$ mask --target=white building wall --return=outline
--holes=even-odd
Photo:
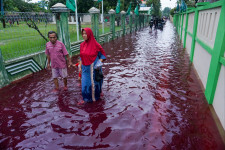
[[[193,34],[193,30],[194,20],[195,13],[190,13],[188,19],[188,27],[187,31]]]
[[[182,15],[180,15],[180,22],[179,20],[180,27],[179,32],[181,35],[182,27]]]
[[[89,23],[90,25],[91,21],[91,15],[87,14],[88,15],[82,15],[80,19],[81,23]],[[74,15],[72,17],[72,15],[68,17],[69,23],[72,24],[76,24],[76,19]]]
[[[195,45],[194,55],[193,60],[194,67],[195,67],[198,74],[205,89],[206,87],[206,86],[208,75],[211,59],[211,55],[196,42]]]
[[[186,49],[190,57],[191,48],[192,42],[192,37],[188,34],[187,33],[186,40]]]
[[[225,129],[225,66],[222,66],[221,69],[219,77],[217,86],[214,99],[213,104],[214,109],[224,129]]]
[[[183,30],[182,33],[182,43],[184,43],[184,38],[185,30]]]
[[[217,8],[199,11],[199,15],[198,22],[196,38],[197,38],[207,45],[213,50],[217,31],[218,24],[220,17],[221,7],[217,7]],[[203,49],[203,47],[197,42],[195,42],[195,48],[194,52],[193,63],[195,67],[203,85],[205,89],[206,88],[206,84],[207,82],[209,69],[211,61],[211,54],[209,54],[207,50]],[[224,129],[225,129],[225,66],[222,65],[216,89],[215,96],[213,102],[213,106],[216,113]],[[194,13],[191,14],[189,14],[188,30],[191,34],[193,30],[194,18]],[[187,41],[186,48],[188,53],[190,54],[192,37],[191,36],[187,34]]]
[[[204,10],[199,12],[199,17],[197,31],[197,37],[202,41],[212,48],[214,47],[214,45],[216,34],[218,23],[220,15],[221,8],[217,8],[206,10]]]
[[[183,23],[182,37],[182,42],[184,42],[185,29],[186,19],[186,14],[184,14]]]
[[[88,23],[89,21],[91,24],[91,15],[84,15],[82,19],[84,20],[82,22]]]

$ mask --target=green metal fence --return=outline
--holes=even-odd
[[[8,76],[5,69],[4,62],[1,51],[1,48],[0,51],[0,88],[8,84],[9,82]]]
[[[225,59],[224,55],[225,49],[225,27],[224,29],[225,23],[225,1],[220,0],[214,3],[198,3],[196,8],[188,9],[188,12],[178,13],[174,14],[174,25],[176,26],[178,34],[179,34],[181,39],[184,44],[184,48],[188,47],[186,43],[187,41],[187,34],[191,40],[190,56],[190,61],[193,62],[197,51],[196,44],[200,45],[206,52],[210,55],[208,72],[204,72],[207,76],[205,83],[204,81],[205,87],[205,95],[207,100],[209,104],[212,104],[214,99],[215,93],[217,88],[218,80],[220,73],[221,67],[225,65]],[[219,24],[216,27],[212,28],[213,33],[209,33],[210,25],[217,24],[215,23]],[[205,12],[208,10],[212,10],[215,9],[219,9],[220,13],[220,16],[217,15],[219,14],[217,11],[213,12]],[[210,45],[211,41],[215,41],[213,45]],[[216,16],[218,18],[217,23],[215,20]],[[203,31],[204,28],[204,35],[201,35]],[[182,33],[185,36],[182,39]],[[188,28],[192,30],[188,32]],[[215,33],[214,40],[212,38]],[[193,24],[189,24],[190,21]],[[209,39],[210,36],[210,41]]]
[[[44,52],[46,43],[48,40],[47,35],[48,31],[52,30],[57,31],[59,36],[59,40],[62,40],[67,47],[68,51],[71,55],[75,55],[79,54],[80,44],[83,42],[82,37],[80,32],[78,41],[77,36],[77,32],[75,16],[74,14],[65,14],[69,12],[64,12],[60,15],[60,19],[56,17],[58,12],[50,14],[41,13],[22,13],[8,12],[5,14],[6,22],[6,28],[3,28],[1,23],[0,26],[0,45],[1,49],[0,62],[0,87],[2,87],[13,81],[32,73],[34,73],[46,68],[47,60]],[[83,28],[87,27],[91,27],[97,41],[104,43],[135,31],[145,26],[148,26],[148,22],[143,18],[147,18],[145,16],[141,17],[134,15],[127,16],[123,14],[104,14],[104,35],[102,28],[102,23],[100,19],[100,14],[92,14],[78,14],[80,27],[79,31]],[[64,22],[68,20],[68,23]],[[58,29],[64,29],[59,31]],[[123,21],[120,20],[123,18]]]

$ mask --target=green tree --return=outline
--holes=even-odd
[[[44,0],[42,0],[38,2],[39,8],[40,6],[43,10],[44,9],[48,7],[48,1]]]
[[[132,3],[131,11],[134,11],[135,8],[138,3],[141,3],[141,0],[120,0],[120,11],[124,10],[125,12],[127,11],[130,4],[131,1]],[[103,10],[104,8],[104,13],[109,13],[107,12],[111,9],[114,9],[115,11],[117,3],[118,0],[104,0],[104,4],[103,2],[104,5]],[[101,9],[101,3],[94,2],[94,6],[99,9]],[[84,6],[80,6],[79,4],[78,8],[78,13],[82,13],[79,10],[80,10],[79,7],[85,7],[87,6],[87,2],[86,1]],[[83,2],[85,0],[77,0],[78,2],[81,1]],[[89,8],[90,9],[93,5]],[[86,13],[88,12],[87,10]]]
[[[174,8],[170,10],[170,14],[173,18],[174,14],[175,10],[176,12],[176,7],[174,7]]]
[[[130,4],[130,2],[134,2],[132,3],[132,9],[130,10],[134,10],[135,6],[136,6],[137,2],[136,0],[120,0],[120,11],[123,11],[121,10],[127,11],[128,8]],[[104,0],[104,12],[107,13],[108,13],[109,10],[112,9],[116,10],[117,1],[119,0]],[[102,4],[96,3],[95,2],[95,7],[98,8],[102,9],[98,6],[100,6]],[[134,3],[136,4],[134,5],[133,3]]]
[[[117,0],[110,0],[112,1],[108,0],[104,0],[104,12],[107,13],[109,13],[107,12],[111,9],[115,9],[114,10],[116,9]]]
[[[122,4],[121,8],[122,10],[127,11],[128,8],[130,4],[131,1],[132,4],[132,9],[130,10],[134,10],[137,4],[141,4],[141,0],[121,0],[121,6]]]
[[[15,6],[14,1],[15,0],[3,0],[4,11],[9,11],[14,10],[14,6],[15,8],[14,4]]]
[[[167,7],[165,7],[162,13],[163,13],[163,16],[169,17],[171,8]]]
[[[41,8],[38,4],[30,3],[28,3],[22,0],[3,0],[4,10],[5,11],[9,11],[24,12],[41,11],[45,11],[45,9]],[[41,0],[44,1],[46,0]]]
[[[149,8],[153,2],[152,1],[154,0],[147,0],[146,4]]]
[[[146,4],[147,4],[148,7],[152,6],[150,5],[153,4],[152,16],[153,15],[155,17],[161,17],[162,13],[160,9],[161,7],[161,1],[159,0],[148,0]]]
[[[31,12],[33,10],[34,6],[35,5],[31,3],[27,3],[21,0],[14,0],[15,5],[18,9],[20,12]]]
[[[94,6],[94,1],[92,0],[77,0],[78,13],[88,13],[88,10],[92,7]],[[98,6],[97,8],[99,8]]]
[[[188,7],[195,7],[196,0],[184,0],[184,1]],[[181,4],[181,0],[177,0],[178,3]],[[200,0],[198,0],[198,1],[199,1]]]

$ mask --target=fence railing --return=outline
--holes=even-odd
[[[5,16],[6,28],[3,28],[2,22],[0,25],[0,44],[4,60],[7,61],[23,56],[42,51],[45,49],[46,40],[39,34],[41,33],[46,39],[48,31],[52,30],[56,31],[56,15],[53,13],[38,13],[30,12],[32,13],[22,12],[5,12]],[[70,42],[72,43],[77,42],[77,33],[75,15],[71,12],[68,18],[69,26]],[[91,14],[84,13],[78,14],[79,22],[79,29],[87,27],[91,27]],[[100,35],[105,34],[110,32],[110,22],[111,22],[109,14],[104,14],[104,32],[103,34],[101,21],[99,18],[99,31]],[[115,31],[121,30],[121,15],[116,13],[115,22]],[[130,20],[129,16],[126,16],[125,25],[129,28],[129,20]],[[135,25],[135,17],[133,14],[132,24]],[[80,32],[79,37],[81,41],[82,37]]]
[[[59,21],[56,13],[26,13],[10,12],[6,12],[4,17],[6,24],[6,28],[3,28],[2,21],[0,24],[0,45],[1,49],[0,74],[0,87],[2,87],[14,80],[18,79],[32,73],[37,72],[41,70],[46,68],[47,60],[44,52],[46,43],[47,35],[48,31],[52,30],[57,31],[58,28],[68,29],[68,32],[62,33],[57,32],[60,38],[65,37],[65,36],[61,34],[69,34],[69,40],[69,44],[65,44],[67,48],[71,55],[75,55],[79,54],[80,43],[83,43],[82,37],[80,32],[79,36],[79,40],[77,40],[77,35],[76,22],[74,14],[70,13],[69,15],[63,15],[59,18],[65,17],[61,21],[61,24]],[[145,15],[142,18],[142,15],[138,16],[133,15],[122,17],[122,14],[114,14],[113,20],[111,14],[104,14],[104,34],[102,28],[102,21],[99,16],[95,20],[97,25],[96,30],[98,30],[99,36],[97,39],[100,43],[104,43],[135,31],[148,25],[149,16]],[[93,20],[90,20],[93,18],[92,14],[78,14],[78,24],[80,28],[91,27],[92,29]],[[59,28],[59,25],[68,25],[68,27],[63,26]],[[68,20],[68,23],[62,23],[62,21]],[[60,40],[65,41],[65,38]]]
[[[190,56],[190,60],[196,68],[198,75],[202,82],[205,92],[205,96],[209,104],[212,104],[225,130],[225,111],[220,111],[225,109],[225,97],[224,93],[225,89],[225,27],[225,1],[218,1],[214,3],[201,3],[195,8],[189,10],[183,13],[175,14],[174,19],[174,24],[177,28],[177,31],[183,43],[184,48],[185,48]]]
[[[0,50],[0,88],[8,84],[9,82],[8,76],[6,70],[5,69],[5,65],[4,60],[2,56],[1,49]]]

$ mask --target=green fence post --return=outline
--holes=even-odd
[[[176,16],[175,12],[173,17],[172,15],[173,19],[173,23],[176,28]]]
[[[195,45],[196,40],[195,42],[197,32],[198,18],[199,13],[198,9],[195,9],[194,22],[193,29],[193,33],[192,42],[190,56],[190,61],[193,62],[194,53]]]
[[[143,29],[145,27],[146,21],[146,15],[144,13],[143,18]]]
[[[176,26],[175,24],[176,28],[177,32],[178,32],[178,22],[179,16],[177,12],[176,17]]]
[[[135,28],[136,32],[138,29],[138,25],[139,15],[135,14]]]
[[[189,13],[186,12],[186,16],[185,29],[184,37],[183,48],[187,47],[186,46],[186,41],[187,33],[188,21]]]
[[[176,27],[178,31],[178,29],[179,25],[178,27],[179,19],[179,14],[177,12],[176,17]]]
[[[145,18],[145,14],[143,14],[143,29],[145,26],[145,20],[146,22]]]
[[[0,88],[5,86],[5,85],[9,84],[9,79],[5,68],[4,61],[1,51],[1,48],[0,50]]]
[[[179,37],[181,33],[181,22],[182,16],[181,18],[181,13],[179,13],[178,26],[179,26],[178,31]]]
[[[112,39],[115,39],[115,10],[111,9],[110,9],[108,13],[110,14],[110,30],[112,33]]]
[[[147,19],[146,23],[146,27],[150,26],[149,25],[150,19],[150,15],[146,15],[146,21]]]
[[[146,15],[146,25],[144,26],[148,27],[149,25],[150,18],[149,20],[149,15]]]
[[[181,16],[179,12],[178,15],[178,26],[177,31],[178,29],[178,35],[180,35],[180,22]]]
[[[214,97],[216,89],[219,76],[221,68],[220,57],[222,57],[224,55],[225,49],[225,27],[224,29],[225,21],[225,1],[224,1],[221,8],[220,17],[217,30],[214,46],[210,64],[210,66],[207,81],[205,92],[205,95],[207,100],[209,104],[212,104],[213,102]]]
[[[181,16],[182,16],[181,28],[180,29],[181,31],[180,36],[181,42],[182,40],[183,27],[184,15],[184,14],[183,12]]]
[[[145,13],[143,16],[143,29],[145,27],[146,19]]]
[[[177,21],[178,17],[177,19],[178,15],[176,14],[174,14],[174,18],[173,22],[174,20],[174,25],[176,28],[177,29],[178,28],[177,23]]]
[[[60,3],[58,3],[51,7],[52,12],[56,13],[56,23],[57,29],[58,39],[64,43],[66,48],[70,55],[72,54],[71,50],[70,41],[70,37],[68,23],[68,17],[69,9],[64,5]]]
[[[144,21],[145,17],[144,19],[145,15],[143,13],[142,18],[142,28],[144,28],[144,24],[145,20]]]
[[[141,29],[142,17],[142,15],[139,15],[139,20],[138,18],[139,25],[139,29]]]
[[[176,19],[175,24],[175,25],[178,30],[178,16],[179,18],[178,14],[176,14],[176,18],[175,21]]]
[[[99,42],[99,16],[100,10],[94,7],[93,6],[90,10],[89,8],[89,13],[91,13],[91,27],[96,40]]]
[[[123,31],[123,35],[125,35],[125,18],[126,12],[124,11],[122,11],[120,12],[121,16],[121,28]]]
[[[147,15],[145,15],[145,21],[146,19],[145,24],[145,26],[148,26],[149,20],[148,18],[150,17]]]
[[[130,33],[132,33],[132,27],[133,19],[133,15],[132,17],[133,13],[131,12],[130,11],[129,20]]]
[[[144,27],[146,27],[147,17],[146,19],[146,14],[144,14]]]

